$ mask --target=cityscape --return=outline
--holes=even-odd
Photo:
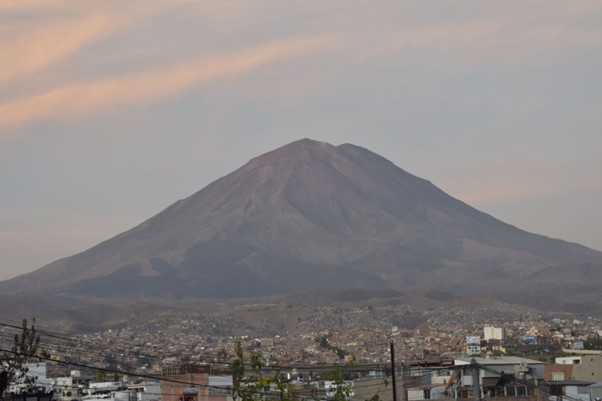
[[[0,0],[0,341],[0,401],[602,401],[602,0],[491,1],[475,0],[288,1],[274,0]]]
[[[365,394],[366,381],[386,382],[391,375],[393,348],[400,400],[460,398],[474,393],[468,379],[470,372],[455,376],[457,366],[473,366],[477,359],[481,370],[505,363],[506,374],[517,375],[520,363],[531,366],[526,372],[533,375],[531,387],[523,382],[523,396],[556,397],[558,391],[569,400],[587,401],[599,389],[602,378],[602,320],[590,317],[580,319],[543,313],[524,307],[507,308],[493,311],[489,308],[468,308],[429,310],[429,319],[415,327],[394,326],[372,307],[321,307],[311,310],[315,320],[293,330],[270,335],[250,323],[195,313],[167,318],[162,317],[146,323],[71,336],[37,327],[43,358],[34,363],[29,373],[36,376],[38,383],[64,401],[127,397],[131,400],[181,399],[166,396],[193,388],[206,390],[193,395],[195,400],[235,399],[240,394],[233,390],[233,377],[237,359],[236,346],[240,347],[244,366],[250,371],[252,355],[260,356],[262,362],[257,371],[261,377],[272,378],[277,371],[287,388],[296,389],[297,395],[312,394],[315,399],[335,399],[333,375],[345,371],[344,384],[355,394],[369,398],[378,394],[381,399],[389,399],[391,389],[385,385],[373,394]],[[0,327],[1,349],[10,350],[13,335],[19,332],[19,325],[4,324]],[[483,374],[481,390],[482,394],[503,391]],[[342,325],[334,319],[329,326],[321,320],[333,314],[347,317]],[[269,381],[262,399],[275,397],[274,383]],[[577,392],[572,395],[570,386],[576,386]],[[258,303],[245,308],[258,308]],[[262,313],[275,313],[265,308]]]

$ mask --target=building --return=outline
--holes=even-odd
[[[590,398],[591,400],[602,399],[602,382],[598,382],[588,387],[589,388]]]
[[[492,326],[485,326],[484,329],[484,339],[487,341],[502,341],[504,340],[503,329],[501,328],[496,327]]]
[[[445,387],[443,384],[423,384],[412,387],[407,387],[407,401],[415,401],[431,399],[438,399],[443,398]]]
[[[472,344],[467,344],[466,347],[466,354],[469,356],[479,356],[481,353],[481,347],[480,345]]]
[[[367,400],[377,395],[380,401],[393,401],[391,376],[387,377],[354,379],[353,386],[354,400]],[[423,384],[422,377],[417,376],[411,377],[399,375],[395,377],[396,389],[396,395],[397,401],[408,401],[409,389]]]
[[[226,377],[210,376],[208,372],[208,366],[177,365],[164,368],[161,380],[161,401],[232,401],[232,377]]]
[[[454,393],[455,398],[461,398],[474,397],[478,388],[483,396],[492,397],[515,397],[530,396],[534,394],[534,387],[544,379],[544,362],[512,356],[493,357],[489,356],[485,358],[477,357],[455,359],[455,374],[453,380],[448,390]]]
[[[575,365],[569,364],[560,364],[556,363],[551,365],[547,365],[545,368],[545,373],[544,377],[546,381],[556,381],[573,380],[573,366]]]
[[[48,391],[52,388],[53,382],[47,378],[47,367],[46,363],[40,362],[35,363],[29,363],[25,364],[26,371],[26,375],[29,379],[33,379],[37,386],[44,387]],[[11,383],[8,383],[7,391],[15,393],[19,393],[30,387],[27,383],[23,377],[21,379]]]
[[[128,384],[127,388],[131,393],[135,395],[136,401],[159,401],[161,393],[161,385],[157,382],[141,382],[143,383],[132,384]]]
[[[566,379],[597,382],[602,380],[602,355],[579,355],[581,356],[560,357],[555,359],[556,364],[565,365],[572,365],[572,377]]]
[[[574,401],[580,400],[581,401],[590,401],[590,390],[589,388],[594,382],[572,380],[563,380],[559,381],[548,381],[550,399],[553,399],[554,395],[560,401],[564,398]]]

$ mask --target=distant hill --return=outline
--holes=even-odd
[[[79,254],[53,262],[34,272],[0,283],[0,294],[34,293],[111,298],[172,297],[231,298],[282,295],[308,290],[354,288],[364,290],[340,295],[351,299],[366,297],[369,289],[430,293],[432,297],[478,296],[533,305],[546,309],[574,310],[585,307],[602,312],[599,294],[602,283],[602,253],[580,245],[526,232],[482,212],[448,195],[426,180],[416,177],[369,150],[350,144],[336,145],[304,139],[279,148],[253,159],[240,168],[133,228]]]

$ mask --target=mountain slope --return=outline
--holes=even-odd
[[[485,214],[448,195],[429,182],[408,173],[376,154],[351,144],[336,146],[305,139],[282,147],[251,160],[245,165],[132,229],[77,255],[56,261],[34,272],[0,284],[3,294],[18,291],[64,292],[108,297],[150,295],[168,296],[231,297],[272,295],[323,287],[382,287],[400,290],[450,290],[502,298],[523,290],[532,291],[541,280],[537,273],[547,268],[547,282],[554,282],[554,274],[565,274],[561,267],[575,263],[589,263],[596,272],[602,268],[602,254],[582,246],[528,233]]]

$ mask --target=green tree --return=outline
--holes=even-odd
[[[292,401],[291,394],[289,393],[287,384],[283,378],[280,370],[279,365],[277,365],[273,376],[273,380],[279,393],[279,397],[280,401]]]
[[[27,319],[23,319],[20,333],[15,334],[12,347],[10,351],[11,355],[2,361],[2,365],[7,373],[9,382],[18,383],[22,383],[28,385],[34,384],[38,378],[28,374],[28,364],[38,361],[39,343],[40,339],[35,327],[35,318],[33,318],[30,326]]]
[[[265,364],[259,351],[253,352],[250,357],[251,371],[248,377],[245,374],[245,368],[244,355],[241,343],[238,340],[234,348],[235,359],[232,364],[233,384],[233,397],[235,400],[248,401],[259,401],[263,399],[262,394],[262,390],[264,383],[261,376],[261,370]]]
[[[332,400],[337,401],[349,401],[351,398],[352,392],[351,388],[345,380],[345,372],[341,368],[331,374],[331,379],[333,382],[329,389],[333,393]]]
[[[242,347],[240,341],[237,341],[234,347],[234,351],[235,357],[232,363],[233,389],[233,396],[235,400],[241,398],[241,386],[245,371],[244,368],[244,360]]]
[[[277,398],[282,401],[291,401],[290,395],[286,383],[283,379],[278,365],[274,369],[274,374],[266,377],[263,373],[266,366],[266,361],[260,351],[255,351],[250,354],[250,370],[245,375],[245,364],[243,350],[239,340],[234,347],[235,358],[232,363],[233,387],[233,399],[243,401],[262,401],[271,398]],[[270,391],[273,384],[277,392],[271,393]]]

